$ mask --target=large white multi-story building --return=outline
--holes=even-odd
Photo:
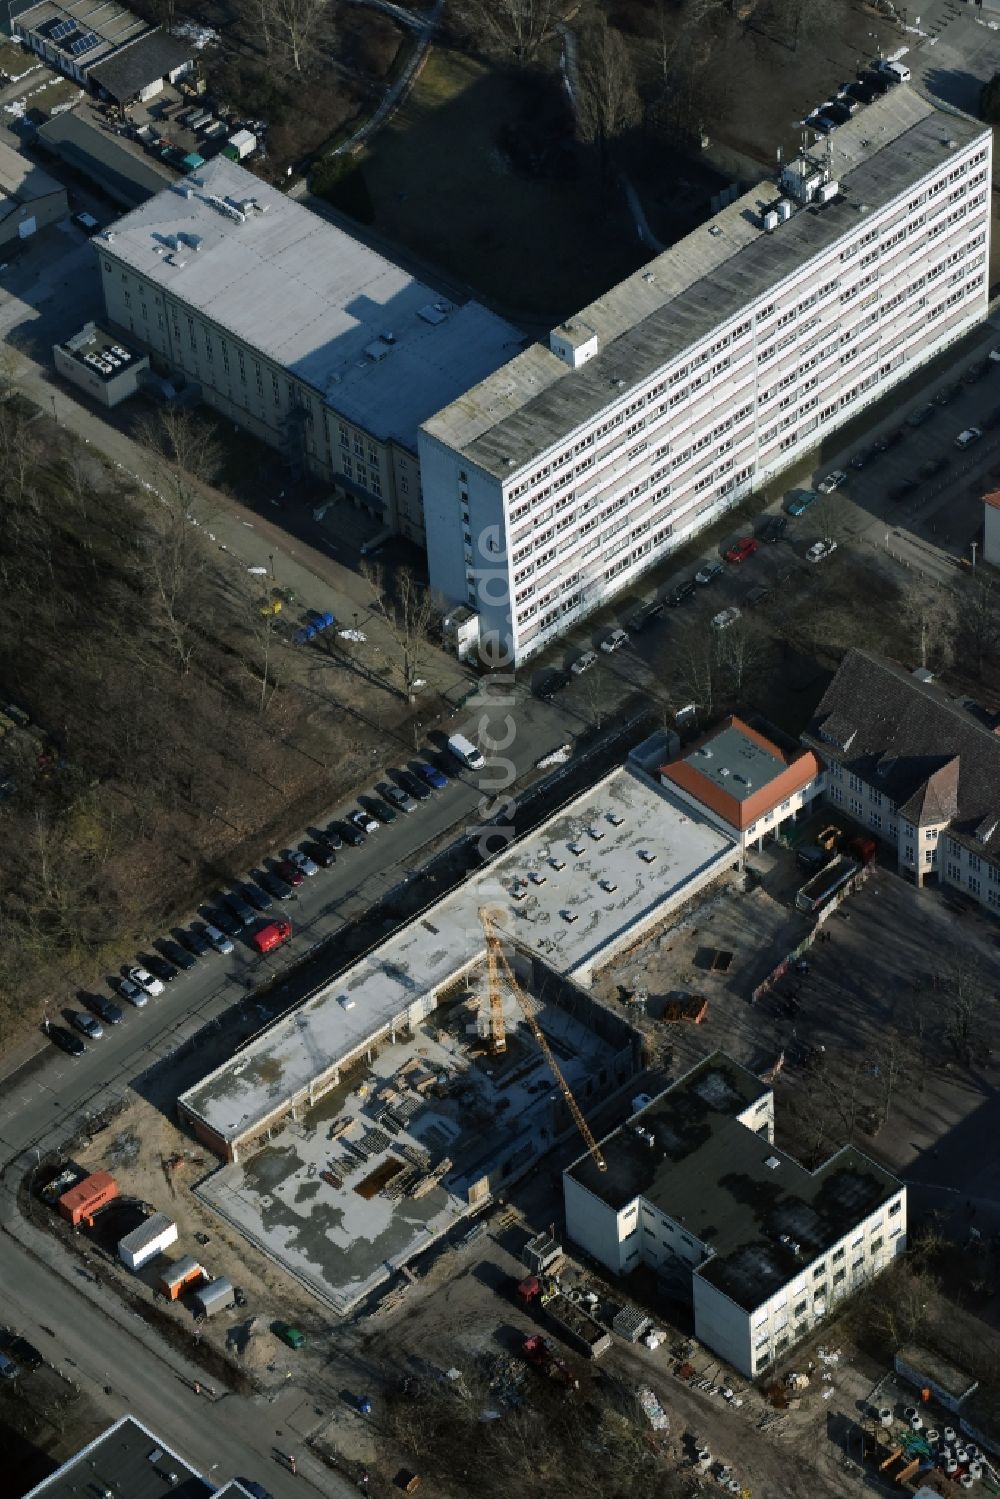
[[[481,633],[518,661],[531,655],[782,469],[814,449],[837,428],[986,316],[992,132],[967,116],[941,110],[904,83],[859,112],[818,147],[786,167],[775,184],[762,183],[523,353],[423,424],[419,444],[431,582],[449,602],[477,610]]]
[[[853,1146],[844,1146],[813,1172],[773,1145],[774,1109],[771,1088],[720,1051],[702,1061],[600,1144],[608,1168],[602,1172],[588,1152],[564,1172],[564,1199],[568,1237],[619,1276],[645,1265],[657,1274],[665,1294],[693,1302],[695,1337],[745,1375],[759,1375],[823,1320],[835,1304],[885,1268],[906,1245],[906,1189],[898,1180]]]
[[[130,346],[141,342],[164,370],[181,372],[209,404],[316,475],[323,476],[392,531],[424,544],[416,431],[423,420],[518,352],[524,341],[516,330],[475,302],[455,303],[443,298],[392,262],[221,155],[199,170],[157,194],[94,239],[108,317]]]

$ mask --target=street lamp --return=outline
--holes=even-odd
[[[976,554],[978,546],[978,541],[971,541],[972,565],[972,571],[975,572],[976,564]]]
[[[270,575],[272,583],[274,582],[275,573],[274,572],[274,554],[269,554]]]

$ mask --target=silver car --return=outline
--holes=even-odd
[[[116,979],[115,986],[119,994],[136,1008],[143,1008],[148,1004],[149,996],[143,988],[129,978]]]
[[[92,1040],[97,1040],[102,1038],[104,1034],[103,1028],[95,1017],[83,1011],[72,1012],[70,1017],[72,1025]]]
[[[284,852],[283,857],[297,868],[304,876],[309,877],[315,876],[319,871],[319,865],[301,850],[297,849],[289,849]]]
[[[205,923],[198,928],[203,936],[218,953],[227,955],[234,952],[234,945],[230,938],[215,926]]]

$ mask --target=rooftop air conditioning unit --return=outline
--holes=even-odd
[[[836,197],[840,189],[838,181],[830,181],[822,185],[819,190],[817,195],[818,201],[822,204],[826,204]]]
[[[778,226],[780,221],[777,212],[770,210],[763,215],[763,228],[768,233],[773,233]]]
[[[791,202],[786,199],[781,199],[776,206],[776,211],[781,222],[786,222],[791,218],[793,210]]]

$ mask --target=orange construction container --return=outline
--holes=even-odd
[[[109,1172],[99,1171],[88,1176],[60,1197],[58,1201],[58,1210],[74,1227],[82,1221],[91,1222],[94,1216],[100,1209],[119,1195],[118,1184]]]

